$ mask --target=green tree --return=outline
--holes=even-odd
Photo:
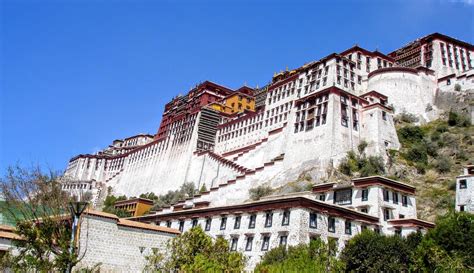
[[[195,272],[240,272],[244,269],[245,263],[244,257],[241,253],[229,251],[228,243],[223,237],[218,237],[215,241],[203,231],[199,225],[169,241],[167,251],[165,254],[156,251],[151,255],[146,258],[148,262],[147,267],[148,270],[162,270],[166,272],[174,271]]]
[[[353,237],[347,244],[341,254],[341,259],[346,265],[347,271],[362,272],[398,272],[408,270],[410,263],[410,257],[412,252],[406,239],[402,238],[399,236],[384,236],[369,230],[366,230],[361,233]]]
[[[338,260],[333,249],[335,249],[335,242],[331,241],[329,245],[318,239],[311,240],[309,244],[302,244],[295,246],[289,246],[287,250],[285,246],[280,246],[269,251],[264,255],[261,261],[255,268],[255,272],[267,273],[268,272],[340,272],[344,270],[344,264]]]
[[[263,197],[266,196],[270,195],[273,191],[273,190],[271,187],[263,185],[261,185],[254,188],[249,189],[249,195],[251,199],[255,201],[258,200]]]
[[[426,234],[426,240],[431,240],[451,257],[454,259],[457,257],[461,259],[464,265],[469,268],[474,268],[474,215],[464,212],[450,212],[436,221],[436,226]]]
[[[17,166],[8,168],[6,176],[0,179],[0,188],[6,204],[2,209],[2,213],[9,214],[16,224],[15,232],[23,239],[12,241],[18,251],[13,255],[6,255],[1,259],[0,268],[9,268],[15,272],[48,272],[65,271],[70,263],[75,264],[81,259],[75,254],[69,255],[69,249],[71,234],[71,226],[70,219],[64,218],[64,214],[69,215],[68,205],[71,199],[61,188],[61,182],[58,175],[53,172],[46,174],[38,167],[28,169]]]

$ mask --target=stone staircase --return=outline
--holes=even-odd
[[[125,170],[123,168],[121,169],[117,172],[112,175],[112,176],[107,179],[106,179],[105,183],[109,182],[110,181],[120,174]]]
[[[247,172],[252,171],[251,170],[240,165],[217,154],[211,151],[207,151],[207,154],[212,158],[219,162],[225,166],[232,168],[240,173],[241,173],[245,174]]]
[[[255,175],[257,172],[261,172],[276,164],[276,163],[284,160],[284,154],[280,154],[268,162],[265,163],[261,166],[252,170],[247,169],[243,174],[237,176],[233,179],[229,179],[224,183],[222,183],[217,186],[213,187],[209,190],[195,195],[184,200],[181,200],[160,212],[161,213],[167,213],[173,211],[173,206],[182,206],[186,202],[192,202],[194,203],[206,201],[205,199],[210,199],[208,196],[218,194],[219,190],[223,188],[237,183],[244,180],[248,177]],[[214,154],[222,158],[222,157],[214,153]],[[233,161],[227,160],[231,162]]]

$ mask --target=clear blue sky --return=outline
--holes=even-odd
[[[473,0],[459,1],[263,1],[111,1],[64,0],[48,1],[2,0],[0,4],[1,31],[0,80],[0,174],[9,165],[19,162],[24,165],[38,164],[57,170],[64,169],[69,159],[78,153],[92,153],[108,145],[113,139],[122,138],[142,132],[155,133],[159,125],[164,104],[177,94],[184,93],[198,82],[210,80],[235,89],[246,83],[250,86],[262,85],[268,82],[275,71],[296,67],[334,52],[339,52],[357,43],[362,47],[389,52],[421,36],[434,32],[440,32],[473,43],[474,37]]]

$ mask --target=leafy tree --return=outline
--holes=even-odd
[[[0,188],[6,204],[1,213],[9,214],[16,224],[15,232],[23,239],[12,241],[19,251],[13,255],[5,255],[1,261],[0,268],[9,268],[15,272],[37,271],[42,272],[65,271],[70,263],[74,265],[81,259],[75,254],[70,255],[69,249],[71,234],[70,219],[64,218],[64,214],[69,215],[68,204],[71,200],[67,193],[62,191],[59,176],[52,172],[45,174],[39,167],[27,169],[17,166],[8,168],[6,176],[0,179]]]
[[[117,196],[111,195],[109,194],[106,198],[104,202],[104,206],[102,210],[103,211],[105,212],[114,214],[122,218],[131,216],[131,213],[125,210],[121,209],[116,209],[114,206],[116,202],[124,200],[127,200],[127,197],[124,195],[116,197]]]
[[[421,128],[418,126],[407,126],[400,128],[397,132],[400,140],[404,145],[418,142],[422,141],[425,135]]]
[[[338,260],[334,252],[335,245],[330,246],[319,239],[310,240],[309,246],[308,244],[302,244],[295,246],[289,246],[287,250],[285,246],[280,246],[269,251],[264,255],[261,261],[255,268],[255,272],[267,273],[268,272],[341,272],[344,268],[344,264]]]
[[[203,231],[199,225],[184,233],[168,242],[168,248],[165,254],[156,251],[151,255],[146,258],[148,262],[147,267],[148,270],[161,270],[167,272],[173,272],[177,271],[188,272],[240,272],[244,269],[245,263],[244,257],[241,253],[229,251],[228,243],[223,237],[218,237],[215,241]]]
[[[361,233],[353,237],[347,244],[341,254],[341,259],[346,265],[346,270],[357,272],[394,272],[407,271],[410,263],[411,251],[407,242],[406,239],[396,236],[384,236],[369,230],[366,230]]]
[[[464,212],[452,212],[441,218],[436,221],[436,227],[429,231],[426,236],[427,240],[431,240],[443,250],[451,257],[459,257],[465,266],[470,268],[474,268],[474,215]]]

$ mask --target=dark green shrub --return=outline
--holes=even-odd
[[[398,131],[398,136],[400,140],[403,144],[410,144],[422,141],[425,135],[424,133],[419,126],[407,126],[400,128]]]
[[[448,123],[450,126],[467,127],[471,125],[471,124],[470,120],[468,116],[462,113],[458,113],[456,112],[450,111],[448,115]]]
[[[440,172],[441,173],[446,173],[450,171],[453,164],[450,158],[445,156],[442,156],[438,157],[434,165],[435,165],[436,170]]]
[[[266,196],[270,195],[273,191],[271,187],[263,185],[257,187],[249,189],[249,194],[251,199],[255,201],[258,200],[263,197]]]
[[[405,159],[410,160],[408,161],[427,164],[428,156],[426,145],[423,143],[418,143],[409,148],[406,154],[405,155]]]

